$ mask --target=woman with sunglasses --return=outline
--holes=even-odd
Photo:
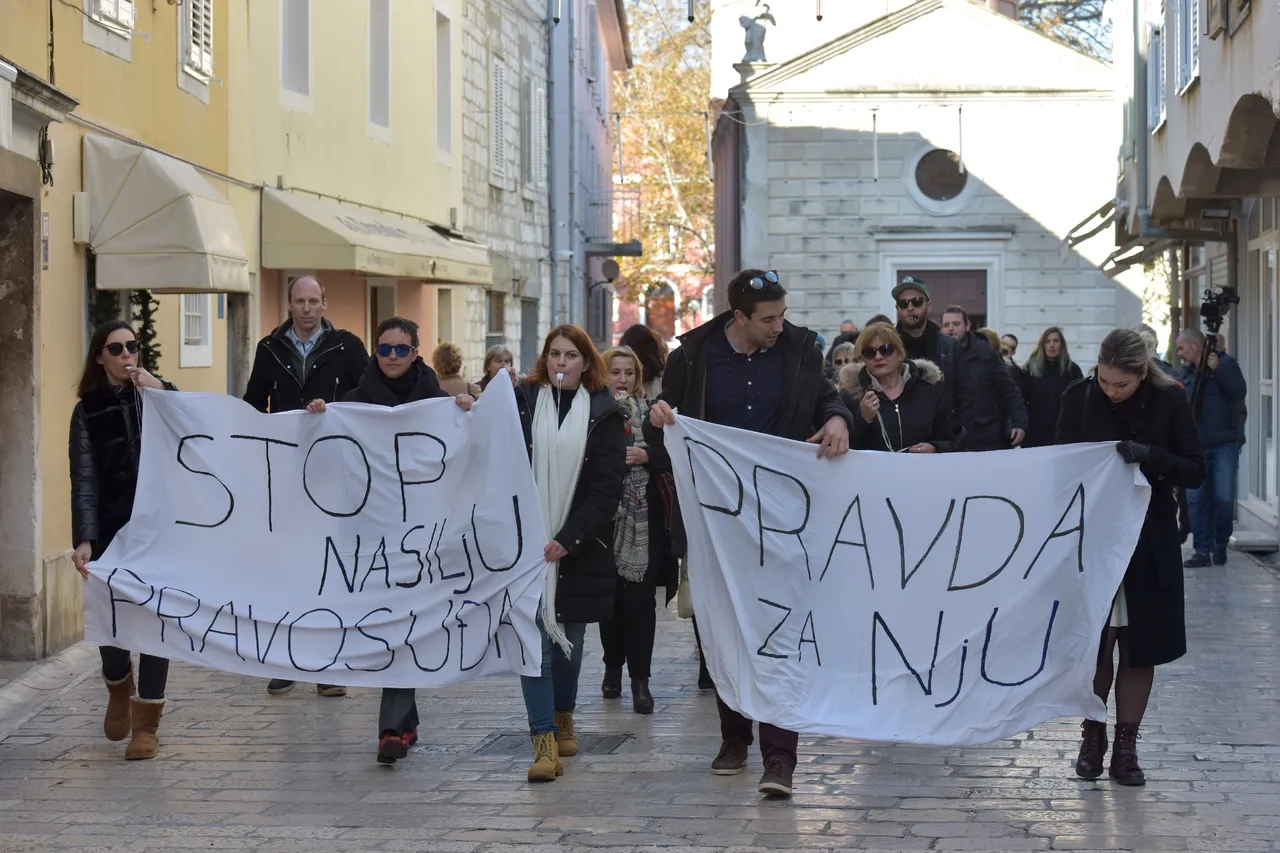
[[[93,333],[78,388],[79,401],[72,414],[69,443],[74,565],[84,578],[88,579],[87,563],[98,560],[130,518],[135,496],[141,449],[142,399],[137,387],[176,390],[173,385],[161,382],[138,364],[139,344],[129,323],[115,319],[102,324]],[[124,753],[127,760],[153,759],[158,750],[157,730],[165,701],[168,659],[141,654],[136,685],[130,650],[105,646],[99,648],[108,695],[103,727],[107,739],[118,742],[133,733]]]
[[[855,341],[847,341],[836,345],[832,352],[832,363],[837,376],[843,367],[853,364],[856,360],[856,347]]]
[[[355,389],[345,394],[341,402],[378,405],[392,408],[417,401],[450,396],[440,386],[435,373],[418,355],[419,326],[408,319],[393,317],[379,324],[373,357]],[[378,725],[379,732],[377,762],[390,765],[407,756],[409,748],[417,742],[419,721],[414,688],[383,688]],[[322,413],[327,409],[324,401],[317,398],[307,406],[307,412]],[[465,394],[455,398],[460,407],[469,411],[475,399]]]
[[[942,370],[926,359],[906,360],[904,346],[896,330],[888,324],[873,324],[864,329],[855,345],[861,360],[841,368],[838,383],[844,403],[855,413],[851,449],[919,453],[949,452],[955,449],[951,413],[944,396]]]

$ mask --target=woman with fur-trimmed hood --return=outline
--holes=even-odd
[[[907,360],[902,340],[894,328],[887,324],[873,324],[863,330],[855,345],[858,362],[845,366],[839,374],[838,383],[843,401],[855,415],[850,449],[920,453],[950,452],[956,449],[952,427],[952,416],[944,395],[942,370],[926,359]]]

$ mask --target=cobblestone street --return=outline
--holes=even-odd
[[[1189,656],[1160,671],[1139,751],[1150,782],[1137,790],[1077,780],[1072,772],[1079,723],[1058,720],[1012,740],[967,750],[886,746],[801,736],[796,796],[790,801],[764,801],[755,791],[761,760],[754,752],[746,775],[714,777],[707,767],[719,744],[714,698],[698,689],[690,624],[664,614],[653,683],[659,710],[649,719],[631,714],[628,693],[621,702],[601,700],[598,635],[591,631],[578,717],[581,734],[622,736],[566,761],[566,775],[554,784],[530,786],[524,780],[529,754],[518,684],[512,677],[491,678],[421,697],[423,739],[408,758],[390,769],[374,763],[377,690],[357,689],[344,699],[320,699],[309,684],[280,699],[267,698],[265,682],[174,664],[157,760],[130,763],[100,734],[104,692],[97,674],[89,671],[18,728],[0,722],[0,847],[3,853],[74,850],[83,853],[162,851],[447,851],[454,853],[587,849],[758,850],[1168,850],[1275,853],[1280,850],[1280,576],[1234,553],[1229,567],[1187,573]]]

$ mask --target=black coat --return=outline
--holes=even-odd
[[[409,371],[416,376],[406,399],[401,400],[391,389],[375,358],[371,358],[364,374],[360,379],[357,386],[343,396],[342,402],[363,403],[391,407],[422,400],[449,396],[440,388],[435,371],[420,358],[416,359]]]
[[[913,339],[900,324],[896,328],[908,351],[908,360],[923,358],[932,362],[941,369],[943,376],[943,396],[952,415],[953,431],[959,435],[968,419],[972,402],[969,397],[968,364],[962,354],[959,342],[942,331],[938,324],[928,321],[921,337]]]
[[[617,569],[613,547],[614,516],[621,501],[626,470],[626,417],[607,389],[592,394],[585,454],[566,523],[553,538],[569,552],[560,562],[555,607],[556,619],[563,623],[595,623],[612,620],[617,581]],[[533,423],[540,386],[523,381],[517,389],[516,402],[530,461],[533,453]]]
[[[860,362],[844,367],[839,377],[840,393],[845,404],[855,415],[851,443],[851,449],[894,452],[921,443],[932,443],[938,452],[949,452],[955,449],[952,416],[944,396],[942,371],[934,364],[926,360],[906,361],[908,374],[904,387],[897,400],[891,400],[880,391],[880,417],[884,430],[875,422],[868,423],[860,414],[860,402],[871,387],[871,377]],[[885,434],[891,446],[885,446]]]
[[[1153,491],[1140,535],[1123,581],[1129,618],[1130,664],[1139,667],[1160,665],[1180,658],[1186,651],[1182,553],[1179,542],[1176,488],[1199,488],[1205,477],[1206,465],[1198,433],[1186,395],[1177,385],[1157,389],[1147,379],[1129,401],[1114,407],[1097,384],[1093,375],[1072,384],[1063,395],[1056,444],[1133,440],[1150,446],[1150,457],[1140,466]]]
[[[134,502],[141,448],[141,416],[142,398],[131,383],[118,388],[106,388],[81,399],[74,408],[70,426],[69,449],[73,548],[85,540],[91,543],[92,559],[99,559],[114,537],[130,518]],[[170,383],[164,383],[167,390],[176,390]]]
[[[327,320],[323,320],[319,338],[305,362],[287,335],[293,320],[288,320],[257,344],[252,370],[243,399],[260,411],[273,413],[301,410],[312,400],[321,399],[328,403],[341,401],[344,395],[355,387],[364,374],[369,361],[369,355],[359,337],[350,332],[334,328]]]
[[[1055,441],[1057,425],[1062,403],[1062,395],[1072,383],[1084,378],[1080,366],[1072,362],[1064,373],[1060,371],[1057,359],[1045,359],[1042,375],[1036,376],[1024,369],[1020,383],[1027,408],[1028,420],[1028,433],[1023,447],[1051,446]]]
[[[1008,446],[1009,432],[1013,429],[1027,430],[1028,420],[1026,407],[1021,390],[1009,373],[998,351],[992,348],[985,338],[970,332],[961,348],[961,353],[966,366],[961,379],[966,400],[966,415],[962,417],[963,437],[963,449],[967,451],[999,450]]]
[[[786,380],[778,418],[777,436],[803,442],[815,434],[831,417],[841,417],[847,422],[852,435],[854,418],[824,372],[824,356],[816,347],[816,333],[786,321],[778,344],[784,347],[784,373]],[[723,334],[732,315],[726,311],[680,337],[681,346],[670,354],[663,376],[662,392],[658,399],[667,403],[685,417],[703,420],[708,350],[712,334]],[[671,463],[664,441],[664,431],[654,427],[647,419],[642,429],[649,448],[651,469],[671,471]],[[677,501],[673,502],[671,531],[673,555],[684,556],[687,544]]]

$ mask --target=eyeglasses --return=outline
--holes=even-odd
[[[864,360],[872,360],[878,355],[887,358],[895,353],[895,347],[891,344],[886,343],[877,347],[873,346],[864,347],[861,351]]]
[[[139,351],[139,342],[135,339],[125,342],[113,342],[105,345],[105,349],[112,357],[119,357],[126,349],[131,354],[137,354]]]
[[[378,344],[376,348],[376,352],[379,357],[386,358],[390,357],[393,351],[398,358],[406,358],[412,353],[416,351],[415,347],[403,344]]]
[[[766,282],[770,284],[778,284],[779,279],[776,272],[772,271],[768,271],[761,277],[754,277],[748,282],[748,286],[753,289],[758,291],[763,289]]]
[[[925,304],[926,298],[922,296],[917,296],[908,298],[899,298],[896,302],[898,309],[904,309],[910,307],[919,308]]]

